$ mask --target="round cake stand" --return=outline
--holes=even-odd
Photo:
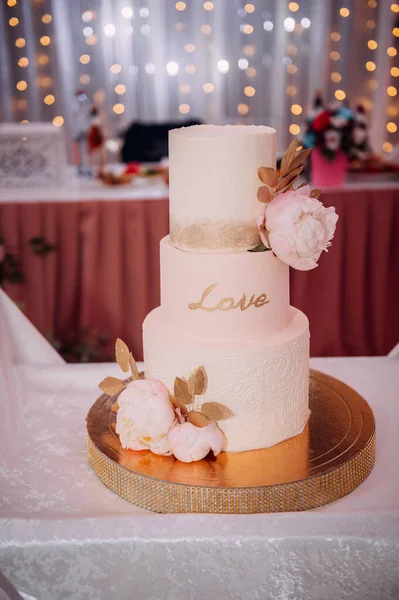
[[[370,473],[375,459],[375,423],[373,413],[366,401],[355,391],[337,379],[316,371],[310,371],[310,419],[304,431],[299,435],[267,449],[235,453],[221,453],[216,457],[210,456],[200,461],[187,464],[178,461],[173,457],[158,456],[148,451],[134,451],[123,449],[115,432],[116,413],[110,409],[116,397],[100,396],[87,415],[88,451],[89,463],[104,484],[123,498],[140,507],[161,513],[260,513],[307,510],[321,506],[341,498],[359,486]]]

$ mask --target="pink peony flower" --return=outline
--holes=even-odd
[[[146,379],[131,382],[119,396],[118,401],[119,408],[117,413],[116,428],[122,447],[134,450],[150,449],[154,454],[170,455],[171,451],[168,442],[168,434],[176,421],[175,412],[170,402],[168,391],[164,384],[156,380]]]
[[[278,195],[266,206],[265,214],[257,219],[257,224],[263,244],[271,249],[281,261],[299,270],[309,270],[315,268],[322,251],[327,249],[334,234],[338,217],[333,207],[326,208],[319,200],[310,197],[310,186],[305,186],[297,190],[292,190]]]
[[[170,448],[174,456],[179,460],[186,463],[201,460],[212,450],[215,455],[219,454],[222,449],[224,438],[222,431],[218,428],[216,423],[212,422],[204,427],[197,427],[188,421],[182,424],[177,424],[169,431],[168,438]]]

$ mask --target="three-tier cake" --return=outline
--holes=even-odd
[[[195,126],[170,132],[170,235],[161,241],[161,305],[148,315],[143,324],[145,378],[162,381],[172,395],[176,374],[189,374],[201,364],[207,377],[206,393],[201,396],[201,403],[211,402],[227,408],[230,417],[217,422],[224,435],[223,450],[234,452],[268,447],[300,433],[308,421],[309,325],[305,315],[289,304],[289,267],[271,251],[250,252],[261,243],[260,225],[266,206],[258,200],[258,169],[262,166],[267,174],[275,168],[276,131],[264,126]]]

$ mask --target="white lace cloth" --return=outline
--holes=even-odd
[[[105,375],[119,375],[117,365],[57,365],[39,368],[30,364],[18,368],[29,392],[24,399],[26,434],[22,440],[16,440],[18,453],[7,452],[1,457],[0,486],[0,568],[18,589],[40,600],[202,600],[239,599],[308,600],[387,600],[399,598],[399,481],[397,476],[399,360],[394,358],[314,359],[312,366],[344,380],[364,395],[374,409],[377,422],[377,463],[369,478],[350,495],[326,507],[305,513],[264,515],[156,515],[137,508],[112,493],[98,480],[87,463],[85,440],[85,415],[99,393],[95,386]]]

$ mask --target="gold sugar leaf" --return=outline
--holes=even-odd
[[[286,151],[282,159],[280,171],[281,171],[281,176],[285,177],[289,173],[290,169],[290,165],[295,155],[298,146],[298,142],[296,138],[294,138],[289,147]]]
[[[170,397],[170,401],[174,408],[179,408],[181,411],[182,415],[187,416],[188,412],[188,411],[185,405],[177,400],[175,397],[171,396]]]
[[[111,409],[111,411],[116,412],[119,410],[119,405],[117,401],[116,401],[112,404]]]
[[[233,412],[227,407],[217,402],[205,402],[201,407],[201,413],[213,421],[225,420],[235,416]]]
[[[118,337],[115,344],[115,352],[116,360],[118,364],[123,372],[127,372],[129,369],[129,349],[127,345]]]
[[[311,189],[310,197],[318,199],[321,193],[321,189],[313,189],[312,191]]]
[[[188,389],[189,393],[193,396],[198,395],[202,395],[205,393],[207,385],[207,379],[205,370],[203,366],[196,369],[190,376],[188,383]]]
[[[134,381],[139,379],[139,374],[136,362],[135,361],[131,352],[129,354],[129,362],[132,374],[132,380]]]
[[[270,202],[271,198],[271,194],[267,186],[263,186],[258,189],[257,194],[257,198],[259,202],[266,203]]]
[[[99,387],[106,395],[112,396],[124,389],[124,385],[123,381],[117,378],[111,377],[107,377],[99,383]]]
[[[258,176],[259,178],[262,182],[270,187],[274,187],[277,183],[277,175],[275,169],[268,167],[261,167],[259,168],[258,169]]]
[[[184,380],[176,376],[174,384],[174,395],[176,399],[180,402],[184,404],[190,404],[193,402],[193,398],[189,391],[188,387],[188,383]]]
[[[302,171],[304,167],[303,166],[299,166],[282,179],[276,188],[276,192],[280,192],[281,191],[285,188],[294,183]]]
[[[210,421],[207,416],[199,412],[195,411],[192,411],[188,413],[188,421],[192,424],[197,427],[204,427],[210,423]]]
[[[296,153],[290,165],[289,166],[289,171],[291,171],[303,164],[311,152],[311,149],[305,149]]]
[[[303,187],[308,185],[307,181],[305,181],[301,183],[296,189],[299,189]]]

